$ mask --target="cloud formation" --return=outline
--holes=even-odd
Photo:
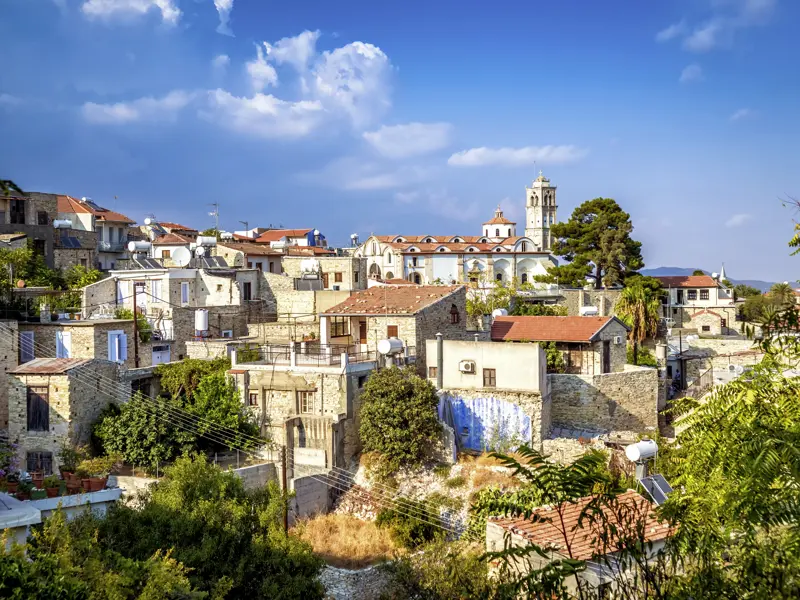
[[[702,69],[703,68],[696,64],[690,64],[682,70],[679,80],[680,83],[689,83],[703,81],[704,79],[704,74]]]
[[[219,16],[219,24],[216,31],[221,34],[233,37],[233,34],[229,26],[230,14],[233,8],[234,0],[214,0],[214,4]]]
[[[744,213],[738,213],[733,215],[726,221],[725,226],[730,228],[742,226],[752,218],[750,214]]]
[[[90,102],[85,103],[82,107],[82,115],[86,121],[93,124],[106,125],[125,124],[143,121],[167,121],[174,120],[179,112],[194,98],[194,94],[181,90],[174,90],[161,98],[145,97],[128,102],[123,102],[112,104],[101,104]]]
[[[530,165],[536,162],[559,164],[574,162],[584,157],[588,152],[573,145],[548,145],[546,146],[530,146],[519,148],[492,148],[482,147],[465,150],[455,153],[448,158],[448,165],[460,167],[500,166],[515,166]]]
[[[230,59],[228,55],[224,54],[221,54],[214,57],[211,62],[213,68],[217,71],[225,71],[230,63]]]
[[[209,110],[201,110],[200,115],[207,120],[215,122],[236,132],[268,138],[294,138],[306,136],[318,126],[324,115],[321,103],[314,101],[284,101],[272,95],[258,93],[251,97],[237,97],[222,88],[208,92]]]
[[[250,79],[251,84],[254,91],[260,92],[268,86],[273,86],[278,84],[278,75],[275,69],[267,60],[267,55],[259,44],[256,48],[257,53],[256,58],[251,61],[247,62],[245,67]]]
[[[684,35],[687,29],[685,21],[683,21],[673,24],[658,32],[655,39],[659,42],[665,42]]]
[[[750,117],[754,114],[752,110],[748,108],[741,108],[734,112],[730,117],[730,121],[738,121]]]
[[[443,122],[435,123],[426,123],[413,122],[405,124],[390,126],[383,125],[377,131],[363,132],[362,137],[383,156],[396,159],[429,153],[444,148],[449,144],[453,128],[451,124]]]
[[[81,10],[86,17],[108,20],[115,19],[127,19],[141,16],[152,10],[160,11],[162,20],[165,24],[176,25],[182,14],[174,0],[85,0],[81,6]]]

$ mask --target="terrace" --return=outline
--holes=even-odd
[[[379,354],[373,350],[361,350],[362,345],[333,345],[308,342],[294,342],[286,345],[276,345],[268,344],[238,349],[232,352],[232,366],[241,365],[254,366],[258,365],[271,366],[309,367],[343,367],[349,364],[377,362]],[[405,347],[402,353],[402,359],[404,363],[414,362],[415,357],[415,347]]]

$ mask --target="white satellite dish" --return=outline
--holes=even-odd
[[[206,252],[206,250],[203,246],[199,246],[195,248],[195,256],[200,257],[204,256]]]
[[[314,236],[318,236],[320,235],[320,231],[317,229],[315,229],[313,233],[314,233]]]
[[[152,219],[148,217],[144,219],[144,224],[148,226],[152,224]]]
[[[184,267],[188,265],[191,259],[191,253],[187,248],[183,247],[179,247],[173,252],[172,256],[172,260],[176,265],[180,267]]]

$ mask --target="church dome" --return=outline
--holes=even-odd
[[[482,224],[487,225],[496,225],[500,224],[505,225],[516,225],[516,223],[512,221],[505,218],[499,204],[495,212],[495,216],[490,220]]]

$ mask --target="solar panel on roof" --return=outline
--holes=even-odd
[[[660,506],[666,501],[667,497],[673,490],[673,489],[661,474],[653,474],[640,480],[641,484],[656,504]]]

